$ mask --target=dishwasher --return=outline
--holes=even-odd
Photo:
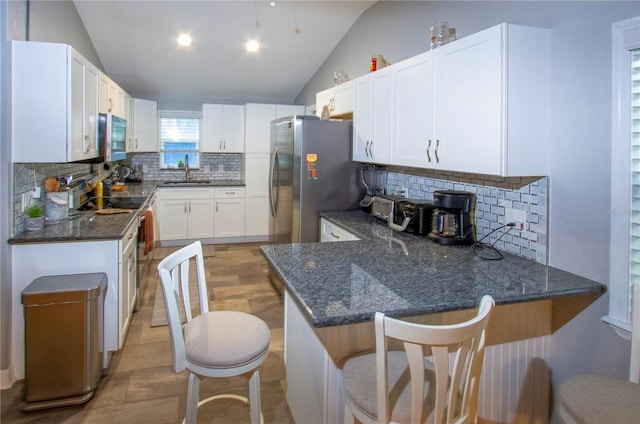
[[[24,309],[25,330],[25,395],[24,412],[57,407],[81,404],[92,399],[101,377],[102,369],[104,310],[104,299],[107,287],[107,277],[105,273],[88,273],[67,275],[47,276],[38,278],[22,291],[22,301]]]

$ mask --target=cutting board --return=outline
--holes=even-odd
[[[128,209],[108,208],[110,209],[101,209],[96,211],[95,213],[99,215],[107,215],[125,213],[132,213],[132,210]]]

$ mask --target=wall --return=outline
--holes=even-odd
[[[367,73],[370,54],[382,54],[393,63],[428,50],[429,24],[442,20],[457,28],[458,38],[502,22],[552,28],[552,139],[552,173],[549,179],[549,231],[548,236],[549,264],[607,284],[609,280],[609,217],[604,213],[610,202],[611,96],[611,24],[640,14],[640,4],[636,2],[497,2],[481,2],[431,1],[427,2],[378,2],[366,11],[345,36],[295,100],[298,105],[315,103],[315,93],[331,86],[334,70],[342,69],[353,78]],[[552,381],[555,386],[569,375],[587,372],[603,374],[623,379],[628,379],[630,343],[618,336],[599,319],[608,312],[608,295],[605,295],[554,334],[552,341]],[[409,178],[416,176],[412,170],[402,171]]]

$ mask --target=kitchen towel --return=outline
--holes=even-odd
[[[144,242],[145,245],[144,250],[144,255],[146,255],[153,249],[154,239],[153,216],[153,211],[149,208],[144,212],[143,217],[144,218],[142,227],[141,228],[141,235],[140,240]]]

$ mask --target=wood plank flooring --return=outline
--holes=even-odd
[[[0,419],[1,423],[147,423],[160,424],[181,422],[185,412],[188,371],[176,374],[172,371],[170,338],[167,326],[154,327],[150,325],[157,281],[156,267],[159,260],[177,248],[155,248],[149,258],[147,275],[141,287],[143,294],[141,311],[135,312],[123,349],[112,356],[111,363],[99,385],[94,398],[85,405],[25,413],[21,411],[25,382],[17,382],[12,389],[1,391],[1,412]],[[259,244],[215,245],[215,257],[208,259],[207,279],[214,309],[230,309],[251,312],[265,321],[270,327],[272,334],[269,356],[260,368],[262,409],[266,423],[293,423],[285,398],[285,374],[283,356],[283,305],[279,295],[269,282],[266,263],[259,249]],[[229,400],[221,400],[204,405],[199,412],[198,423],[234,423],[249,422],[248,406]],[[206,380],[201,384],[201,399],[220,393],[235,393],[248,396],[247,381],[243,376],[228,379]]]

